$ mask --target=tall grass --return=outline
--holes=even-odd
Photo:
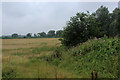
[[[8,40],[10,39],[5,40],[4,38],[3,43],[2,64],[3,62],[2,69],[2,73],[3,73],[2,77],[5,78],[63,78],[67,77],[68,78],[75,77],[77,76],[68,71],[58,67],[50,64],[45,61],[40,57],[47,56],[48,56],[52,54],[59,42],[57,38],[56,39],[54,38],[50,39],[52,38],[47,39],[47,38],[45,39],[27,39],[27,41],[24,39],[18,39]]]

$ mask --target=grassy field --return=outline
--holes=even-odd
[[[3,39],[2,50],[2,63],[3,63],[2,67],[3,72],[2,76],[5,78],[91,78],[91,72],[93,72],[93,70],[96,74],[97,72],[98,78],[118,78],[118,77],[120,74],[119,61],[120,63],[120,38],[116,37],[117,38],[109,38],[103,37],[105,38],[95,39],[91,39],[84,43],[82,43],[75,47],[69,49],[64,46],[59,46],[61,45],[59,40],[57,39],[59,38],[51,38],[23,39]]]
[[[60,45],[58,38],[42,38],[38,39],[3,39],[2,42],[2,64],[3,75],[1,75],[5,78],[37,78],[67,78],[76,77],[76,75],[73,75],[75,74],[71,72],[55,66],[50,64],[45,61],[41,59],[37,59],[41,56],[54,54],[54,52],[53,52],[56,47]]]

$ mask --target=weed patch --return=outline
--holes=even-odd
[[[5,68],[7,69],[3,70],[2,75],[3,78],[7,78],[7,79],[11,78],[15,78],[16,77],[16,73],[15,69],[9,68]]]

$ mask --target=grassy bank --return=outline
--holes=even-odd
[[[74,47],[71,49],[66,49],[62,47],[60,47],[56,50],[56,55],[47,56],[46,59],[48,62],[53,64],[61,68],[64,68],[66,70],[72,71],[81,78],[91,78],[92,75],[90,74],[93,72],[98,75],[98,78],[118,78],[116,77],[120,76],[119,71],[120,71],[119,69],[120,53],[120,38],[109,38],[105,37],[100,39],[89,40],[86,42],[77,46],[78,47]]]

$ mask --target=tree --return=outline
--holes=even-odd
[[[99,7],[101,8],[98,8],[94,14],[94,15],[96,19],[98,23],[99,21],[99,25],[101,34],[100,38],[101,37],[105,35],[109,36],[109,29],[110,19],[110,15],[108,10],[109,9],[103,6]]]
[[[17,35],[19,34],[16,33],[12,34],[13,39],[14,38],[17,38],[19,36]]]
[[[56,37],[61,37],[62,33],[62,30],[58,30],[57,32],[56,30]]]
[[[40,33],[37,33],[38,37],[40,37]]]
[[[113,20],[110,25],[109,30],[110,32],[109,33],[110,37],[113,37],[117,35],[118,33],[117,24],[118,26],[117,20]]]
[[[117,23],[118,23],[117,27],[118,31],[118,35],[120,36],[120,8],[118,11]]]
[[[113,36],[120,35],[120,9],[119,8],[115,8],[113,11],[113,13],[111,13],[111,21],[109,31],[110,29],[110,36],[115,37]]]
[[[112,15],[111,16],[112,20],[116,20],[118,18],[118,14],[120,9],[119,8],[115,8],[113,11]]]
[[[34,37],[37,38],[37,34],[34,34]]]
[[[95,18],[89,14],[89,12],[85,13],[77,13],[76,16],[70,18],[70,21],[68,21],[67,26],[64,28],[61,40],[61,43],[66,46],[76,46],[78,44],[86,41],[90,38],[91,38],[95,37],[98,32],[99,34],[99,28],[96,26],[98,25]]]
[[[55,31],[54,30],[50,30],[47,34],[47,37],[51,38],[55,37]]]
[[[45,38],[46,37],[46,33],[45,32],[41,32],[40,34],[40,38],[41,37]]]
[[[31,38],[32,37],[32,33],[28,33],[26,36],[26,37]]]
[[[88,39],[90,39],[96,37],[97,37],[101,36],[99,24],[99,22],[97,22],[94,16],[89,14],[89,16],[87,20],[87,25]]]

